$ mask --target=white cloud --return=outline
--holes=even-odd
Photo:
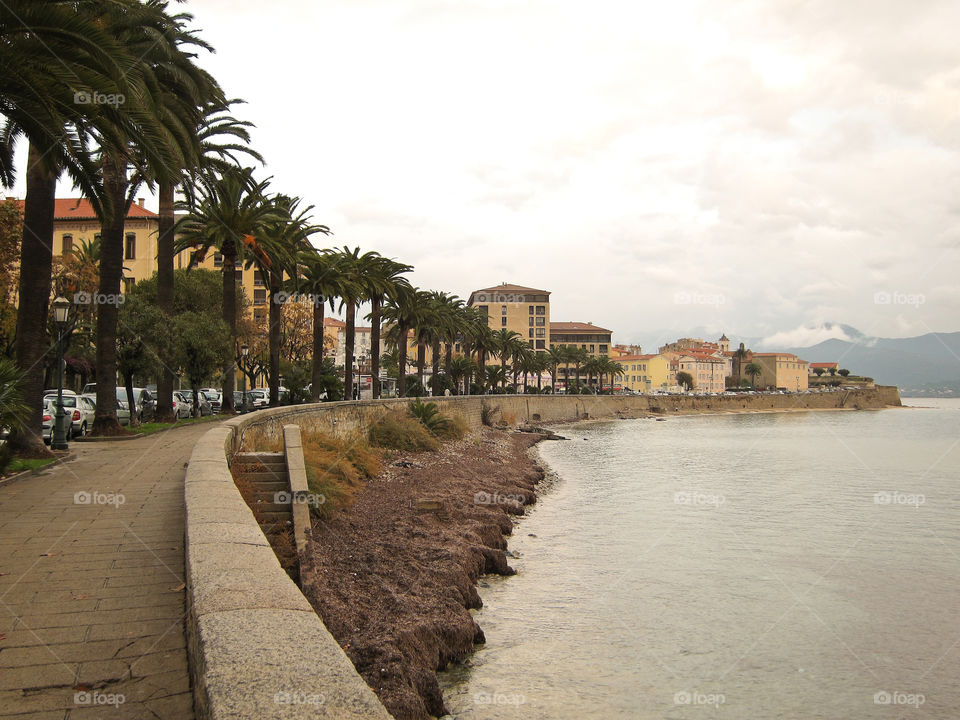
[[[788,331],[778,332],[764,338],[758,343],[761,347],[768,348],[808,347],[830,339],[836,339],[848,341],[854,340],[837,324],[822,324],[817,326],[801,326]]]

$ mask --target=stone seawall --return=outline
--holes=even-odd
[[[547,395],[501,395],[424,398],[438,404],[442,412],[460,414],[472,430],[482,426],[485,407],[491,423],[556,423],[584,419],[627,418],[663,413],[777,411],[843,409],[877,409],[901,405],[898,389],[892,386],[879,386],[872,388],[819,393],[698,396],[694,395],[581,396]],[[289,423],[298,424],[305,433],[321,433],[345,436],[364,429],[386,412],[406,403],[409,399],[325,403],[267,409],[248,416],[239,425],[235,449],[257,449],[253,445],[278,444],[282,436],[282,426]]]

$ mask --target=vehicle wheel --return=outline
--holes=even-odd
[[[86,422],[81,423],[80,432],[80,437],[84,437],[87,433],[87,426]]]

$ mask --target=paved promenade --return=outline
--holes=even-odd
[[[202,424],[123,442],[71,444],[78,458],[41,474],[0,485],[0,717],[69,720],[103,718],[188,720],[194,717],[184,631],[185,610],[183,481],[193,443],[214,424]]]

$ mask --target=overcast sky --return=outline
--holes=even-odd
[[[256,123],[255,144],[265,157],[275,190],[303,196],[335,233],[334,243],[369,248],[415,265],[414,283],[459,294],[504,281],[552,290],[552,319],[590,321],[614,329],[616,341],[665,339],[698,327],[735,336],[770,337],[782,345],[810,344],[831,333],[817,327],[826,320],[853,325],[868,335],[897,336],[959,330],[960,88],[960,3],[934,0],[685,1],[605,0],[375,0],[305,1],[193,0],[182,5],[218,52],[203,61],[230,94],[249,101],[237,113]]]

